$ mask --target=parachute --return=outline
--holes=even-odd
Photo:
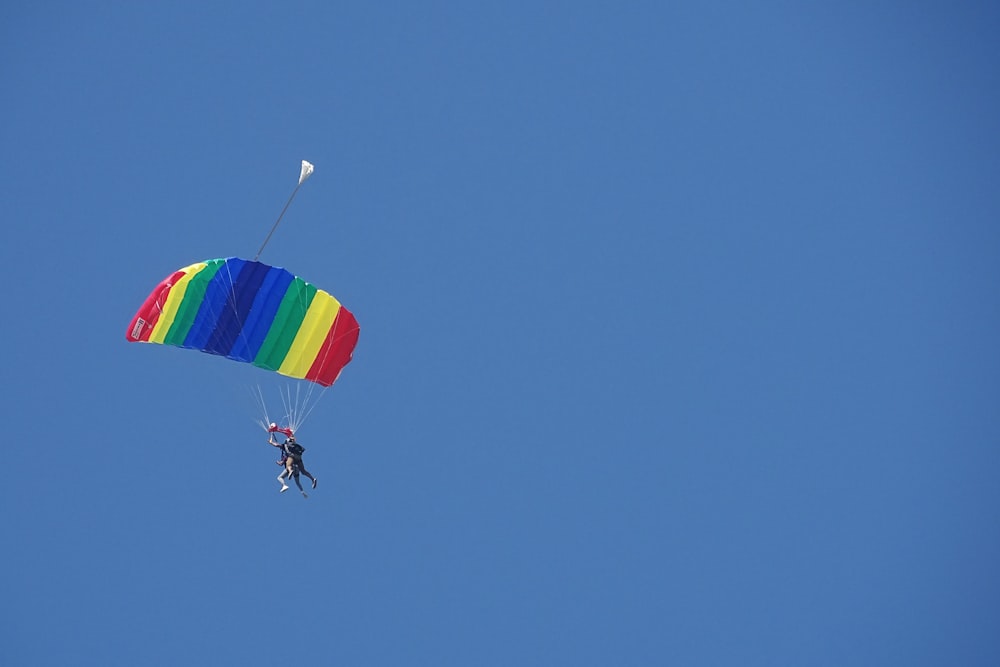
[[[178,269],[157,285],[133,317],[126,331],[127,341],[170,345],[220,356],[299,380],[282,393],[286,426],[280,428],[269,419],[264,393],[258,383],[255,398],[264,415],[259,423],[268,433],[281,432],[289,436],[300,426],[315,404],[308,408],[314,390],[323,386],[321,394],[337,380],[344,367],[350,362],[359,336],[359,326],[354,316],[331,295],[280,267],[265,265],[258,260],[299,189],[315,170],[310,162],[302,160],[298,182],[252,261],[234,257],[206,260]]]
[[[234,257],[199,262],[177,270],[158,284],[133,317],[126,331],[127,341],[170,345],[216,355],[326,387],[331,386],[351,359],[359,334],[359,326],[354,316],[331,295],[282,268]]]

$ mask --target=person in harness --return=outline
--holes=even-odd
[[[281,455],[277,463],[285,468],[277,478],[281,485],[280,493],[288,490],[287,479],[293,478],[302,495],[308,497],[302,487],[299,477],[301,473],[311,480],[313,490],[317,485],[317,480],[304,466],[302,458],[305,449],[296,439],[293,433],[282,430],[286,437],[285,441],[280,443],[275,440],[272,430],[268,443],[279,448]]]

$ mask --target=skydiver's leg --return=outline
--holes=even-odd
[[[299,469],[302,474],[311,480],[312,484],[312,488],[315,489],[317,484],[317,479],[303,467],[300,462]]]
[[[287,470],[283,470],[277,477],[277,479],[281,485],[280,492],[284,492],[288,490],[288,486],[286,482],[286,478]]]
[[[296,485],[300,491],[301,492],[303,492],[303,488],[301,485],[300,478],[298,473],[297,471],[293,474],[293,478]]]

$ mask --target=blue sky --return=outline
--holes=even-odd
[[[8,465],[2,525],[0,663],[24,665],[264,665],[287,659],[334,665],[996,665],[1000,659],[1000,489],[1000,350],[1000,187],[1000,11],[989,3],[585,2],[175,3],[15,4],[0,10],[2,257]],[[125,343],[124,327],[153,286],[176,268],[208,258],[254,254],[294,186],[302,158],[317,165],[263,256],[330,291],[356,314],[362,329],[354,359],[299,432],[320,486],[307,499],[280,493],[249,386],[276,393],[286,383],[256,369],[195,352]]]

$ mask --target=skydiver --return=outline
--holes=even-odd
[[[269,438],[269,444],[281,449],[281,457],[276,463],[285,467],[276,479],[282,484],[279,492],[283,493],[289,489],[285,479],[293,478],[298,488],[304,497],[308,497],[302,487],[299,477],[300,473],[304,475],[311,480],[313,490],[317,485],[317,479],[305,469],[302,458],[305,448],[297,442],[294,435],[289,434],[284,442],[280,443],[275,440],[272,434]]]
[[[278,429],[277,424],[271,423],[269,430],[269,438],[268,443],[273,446],[279,448],[280,452],[280,456],[276,464],[283,466],[284,470],[277,478],[282,487],[279,491],[283,493],[289,489],[285,481],[286,477],[291,477],[292,473],[292,463],[285,448],[285,443],[279,443],[274,438],[274,431],[280,431],[286,434],[286,442],[291,432],[287,430]]]

